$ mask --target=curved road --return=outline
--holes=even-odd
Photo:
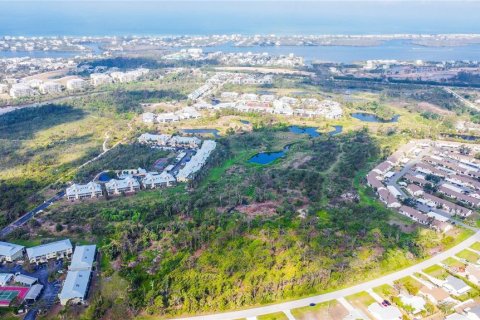
[[[436,264],[449,257],[470,246],[477,241],[480,241],[480,231],[477,231],[474,235],[454,247],[436,255],[429,259],[407,268],[358,285],[324,294],[287,302],[237,311],[215,314],[189,317],[177,318],[183,320],[229,320],[243,318],[254,317],[265,314],[277,312],[284,312],[296,308],[307,306],[312,303],[319,303],[337,299],[343,297],[361,292],[386,283],[391,283],[399,279],[420,271],[432,265]]]

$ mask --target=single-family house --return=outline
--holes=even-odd
[[[410,185],[407,185],[406,189],[409,194],[415,197],[418,197],[423,195],[424,193],[423,189],[421,188],[417,185],[413,184],[408,184]]]
[[[478,306],[473,306],[475,307],[465,309],[464,312],[466,312],[468,320],[480,320],[480,305],[476,305]]]
[[[412,307],[412,315],[416,315],[425,310],[426,301],[421,297],[417,296],[400,294],[399,297],[403,304]]]
[[[417,222],[425,225],[428,224],[429,217],[428,216],[413,208],[408,206],[403,205],[399,208],[399,212]]]
[[[443,284],[443,286],[449,293],[454,295],[459,296],[471,290],[471,287],[467,285],[464,281],[456,277],[449,275],[446,279]]]
[[[378,303],[374,303],[368,306],[368,310],[376,320],[398,320],[402,319],[402,314],[400,310],[396,307],[392,305],[388,306],[383,306]]]
[[[419,293],[435,304],[437,304],[441,303],[445,301],[449,301],[453,300],[449,294],[445,289],[438,287],[432,286],[432,288],[426,287],[428,286],[423,286],[419,291]]]
[[[480,285],[480,267],[477,266],[472,264],[468,264],[465,270],[468,280],[477,285]]]

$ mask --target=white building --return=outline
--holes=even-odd
[[[161,135],[156,134],[144,133],[138,138],[138,142],[140,143],[147,144],[154,144],[162,146],[166,146],[171,138],[173,136],[165,134],[159,134]]]
[[[96,245],[84,245],[82,246],[76,246],[75,251],[74,251],[69,269],[71,271],[91,271],[93,267],[94,262],[96,253]]]
[[[113,179],[105,183],[106,190],[109,196],[110,195],[118,195],[124,193],[133,193],[139,190],[140,189],[140,185],[138,181],[134,178],[132,177],[128,177],[122,180]]]
[[[62,88],[61,84],[51,81],[50,81],[42,83],[39,87],[39,90],[41,94],[57,94],[62,92]]]
[[[426,304],[425,300],[421,297],[409,295],[405,295],[401,294],[399,296],[401,300],[404,305],[408,305],[412,307],[412,314],[416,315],[424,310],[425,310],[425,306]]]
[[[168,141],[168,145],[175,147],[194,148],[198,148],[202,142],[199,138],[195,137],[174,136]]]
[[[0,94],[3,94],[8,93],[9,90],[7,89],[9,88],[8,85],[4,84],[0,84]]]
[[[72,200],[77,200],[81,199],[94,198],[102,196],[102,190],[100,184],[92,182],[90,182],[84,185],[78,184],[74,184],[66,189],[66,195],[67,199]]]
[[[148,112],[142,114],[142,121],[145,123],[154,123],[156,120],[156,115],[154,113]]]
[[[453,276],[449,275],[443,284],[443,287],[451,294],[459,296],[469,291],[470,291],[471,288],[462,280]]]
[[[14,276],[13,274],[9,273],[0,273],[0,287],[3,286],[7,286],[12,280]]]
[[[200,148],[197,152],[191,159],[182,169],[180,169],[177,175],[177,181],[184,182],[193,179],[196,173],[203,167],[211,153],[216,147],[216,142],[212,140],[205,140]]]
[[[176,181],[176,179],[170,174],[164,171],[160,174],[156,173],[149,173],[142,179],[142,183],[145,188],[149,188],[152,189],[162,187],[168,187],[173,185]]]
[[[72,252],[72,246],[70,240],[66,239],[67,240],[63,240],[41,245],[26,249],[27,255],[31,263],[42,263],[54,258],[57,259],[68,257]]]
[[[75,303],[83,302],[86,298],[90,282],[91,275],[91,271],[69,271],[63,285],[62,290],[59,295],[60,302],[63,306],[70,302]]]
[[[381,305],[378,303],[374,303],[369,306],[368,305],[368,310],[376,320],[401,320],[403,316],[400,310],[396,307],[391,305],[385,307]]]
[[[25,247],[20,245],[4,242],[0,242],[0,262],[4,261],[11,262],[15,260],[23,258],[24,249]]]
[[[73,78],[75,79],[71,79],[66,82],[66,86],[67,90],[72,91],[81,91],[87,88],[88,85],[86,81],[82,79],[78,78]]]
[[[15,283],[18,283],[22,285],[30,287],[39,281],[38,280],[38,279],[34,277],[28,276],[23,274],[17,273],[15,276],[15,280],[14,278]]]
[[[98,86],[110,84],[113,82],[112,78],[108,75],[106,74],[96,73],[90,75],[91,83],[94,87]]]
[[[26,85],[22,84],[13,84],[10,90],[10,96],[15,99],[18,98],[34,96],[34,90],[30,87]]]

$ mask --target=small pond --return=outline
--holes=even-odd
[[[342,133],[343,129],[343,126],[337,125],[338,126],[333,126],[334,130],[329,132],[328,131],[329,136],[334,136],[339,134]]]
[[[282,151],[268,152],[262,152],[255,155],[248,160],[249,163],[252,163],[264,165],[269,164],[285,155],[286,151],[288,151],[290,147],[290,145],[286,145],[283,149]]]
[[[265,152],[259,153],[254,156],[248,160],[248,162],[258,164],[265,165],[271,163],[277,159],[283,157],[285,153],[284,151],[279,151],[277,152]]]
[[[317,132],[317,128],[315,127],[305,127],[293,126],[289,126],[288,128],[290,132],[294,133],[295,134],[307,134],[311,137],[319,137],[320,135],[321,134]]]
[[[290,132],[297,134],[307,134],[311,137],[318,137],[323,134],[318,132],[317,131],[318,128],[314,127],[305,127],[293,126],[289,126],[288,128]],[[332,127],[335,129],[329,132],[328,133],[329,136],[333,136],[339,134],[343,131],[343,126],[338,125]]]
[[[374,114],[361,112],[357,112],[359,113],[352,113],[351,115],[352,117],[364,122],[370,122],[385,123],[389,123],[398,122],[399,115],[395,115],[392,119],[388,120],[385,120],[380,118]]]
[[[241,120],[239,121],[243,124],[245,124],[249,125],[250,123],[250,121],[245,120]]]

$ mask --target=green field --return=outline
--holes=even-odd
[[[466,264],[454,258],[450,257],[446,259],[441,262],[450,267],[459,268],[465,268],[466,266]]]
[[[445,269],[438,265],[434,265],[432,266],[427,268],[423,270],[423,272],[433,277],[441,280],[445,280],[447,278],[449,274],[448,273]]]
[[[282,312],[278,312],[278,313],[267,314],[265,315],[261,315],[256,318],[259,320],[288,320],[287,316]]]
[[[477,251],[480,251],[480,242],[476,242],[470,247],[473,249]]]
[[[391,286],[387,284],[386,284],[379,286],[372,289],[372,290],[384,299],[388,299],[387,300],[391,299],[391,296],[395,296],[397,293],[395,289]]]
[[[465,249],[455,255],[458,257],[467,260],[468,262],[475,263],[480,259],[480,255],[477,254],[472,251]]]

